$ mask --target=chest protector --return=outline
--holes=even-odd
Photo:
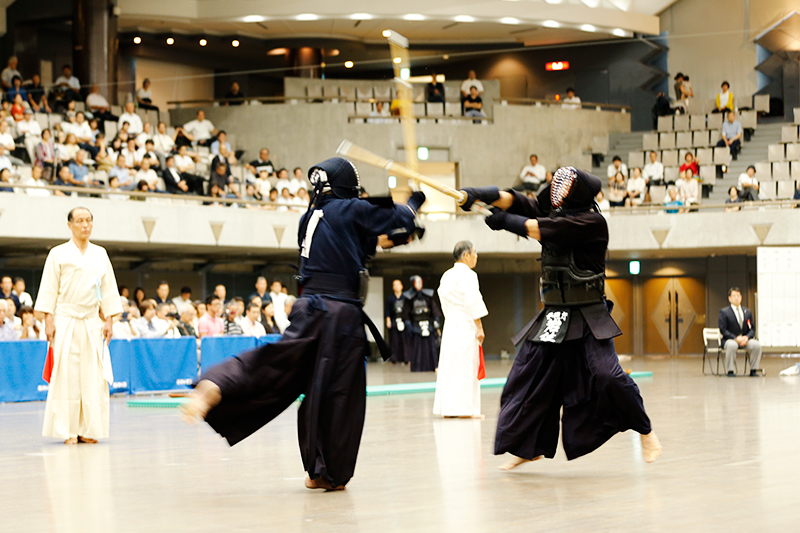
[[[422,298],[415,298],[412,303],[412,320],[419,326],[421,337],[429,337],[431,333],[431,324],[430,320],[431,316],[431,311],[426,299]]]
[[[597,273],[579,268],[575,263],[572,248],[564,247],[559,247],[549,243],[542,243],[542,275],[540,280],[542,301],[545,305],[578,306],[604,302],[604,272]]]

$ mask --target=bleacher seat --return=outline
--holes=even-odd
[[[659,133],[645,133],[642,138],[643,148],[645,150],[658,150],[659,146]]]
[[[644,165],[644,152],[640,151],[628,152],[628,159],[627,166],[632,173],[632,169],[636,167],[642,168]]]
[[[777,199],[789,199],[793,198],[796,189],[795,186],[795,181],[790,179],[785,180],[777,181]]]
[[[79,111],[85,112],[86,111],[86,107],[85,102],[77,101],[75,103],[75,108],[76,112]]]
[[[689,115],[675,115],[673,123],[673,130],[677,132],[680,131],[687,131],[691,128],[689,127],[690,123]]]
[[[679,148],[688,148],[692,147],[692,142],[693,140],[691,131],[680,131],[676,133],[676,141],[675,146]]]
[[[34,116],[35,119],[41,128],[42,130],[48,128],[49,128],[49,116],[45,113],[35,113]]]
[[[662,116],[658,117],[657,128],[657,132],[669,132],[673,131],[673,116],[670,115],[666,116]]]
[[[348,101],[356,101],[356,88],[352,86],[340,86],[340,94],[343,100]]]
[[[760,112],[769,113],[770,109],[770,97],[767,93],[767,95],[755,95],[753,99],[753,108],[756,112]]]
[[[415,117],[422,117],[426,116],[426,106],[425,102],[413,102],[412,105],[413,113]]]
[[[461,107],[460,102],[451,102],[447,101],[449,102],[445,102],[445,112],[446,116],[461,116]]]
[[[784,144],[769,144],[768,147],[768,161],[782,161],[784,158]]]
[[[374,89],[375,98],[382,101],[390,101],[393,96],[393,90],[391,86],[375,86]]]
[[[709,146],[709,132],[706,130],[699,131],[694,131],[692,137],[692,146],[697,148]]]
[[[785,159],[789,161],[795,161],[800,160],[800,144],[795,143],[791,144],[786,144],[786,152]]]
[[[116,137],[118,130],[118,123],[113,121],[105,121],[104,124],[105,133],[106,137],[109,141]]]
[[[698,164],[711,164],[713,160],[713,148],[698,148],[695,155],[698,162]]]
[[[356,90],[357,99],[362,100],[367,100],[373,98],[373,87],[358,87]]]
[[[661,156],[661,162],[665,167],[672,166],[678,166],[678,150],[663,150]]]
[[[713,165],[700,165],[700,175],[703,181],[703,184],[712,185],[716,185],[716,167]]]
[[[56,124],[60,124],[63,120],[63,119],[62,115],[58,114],[50,114],[49,116],[49,120],[50,128],[53,128]]]
[[[146,110],[146,122],[147,122],[154,126],[154,131],[157,124],[159,119],[159,112],[155,110]]]
[[[596,135],[592,137],[592,141],[591,148],[593,154],[604,154],[608,153],[609,149],[609,138],[608,133],[604,135]],[[657,134],[654,134],[656,139],[656,146],[657,144]],[[445,107],[447,109],[447,102]]]
[[[111,106],[110,107],[110,112],[114,115],[118,116],[122,114],[123,110],[122,106],[117,105],[113,105]],[[119,101],[123,101],[125,100],[121,100]]]
[[[27,165],[23,166],[16,167],[20,180],[21,181],[32,177],[32,167]]]
[[[664,170],[665,182],[670,183],[670,182],[675,183],[679,178],[680,173],[679,171],[679,167],[675,166],[668,166],[670,167],[665,166]]]
[[[332,85],[327,85],[327,84],[322,87],[323,91],[323,96],[326,98],[339,98],[339,87]]]
[[[369,115],[372,111],[372,104],[368,102],[355,102],[355,109],[356,115],[364,116]]]
[[[146,110],[140,108],[136,108],[135,113],[141,119],[143,123],[148,121],[147,120]]]
[[[206,156],[207,158],[210,154],[210,147],[206,146],[197,146],[196,149],[197,153],[201,156]]]
[[[670,132],[668,133],[659,133],[659,147],[662,149],[671,149],[675,148],[675,133]]]
[[[776,180],[782,180],[790,178],[790,162],[786,161],[781,162],[772,162],[772,177]]]
[[[721,141],[721,129],[715,129],[713,130],[709,130],[709,146],[715,146],[720,139]]]
[[[758,180],[763,181],[771,180],[772,178],[771,163],[767,162],[759,162],[754,164],[756,171],[756,176]]]
[[[705,115],[690,115],[690,129],[693,131],[698,131],[705,130],[706,126],[706,119]]]
[[[756,111],[752,110],[747,110],[741,112],[739,119],[741,123],[743,128],[748,129],[757,129],[757,115]]]
[[[716,165],[728,165],[731,159],[730,150],[728,147],[714,147],[713,150],[713,163]]]
[[[427,115],[432,116],[439,117],[444,115],[444,105],[441,103],[427,103]]]
[[[797,142],[798,138],[798,128],[795,124],[791,126],[783,126],[781,129],[781,143],[792,143]]]
[[[312,98],[321,98],[323,95],[323,89],[321,85],[308,85],[306,88],[307,97]]]
[[[414,102],[425,102],[425,84],[416,83],[412,85],[412,98]]]
[[[105,184],[109,183],[108,182],[108,175],[106,171],[96,171],[94,174],[94,178],[99,181],[103,182]]]
[[[665,185],[651,185],[649,189],[651,199],[651,203],[663,203],[665,197],[667,188]]]
[[[721,113],[707,113],[707,129],[712,130],[716,129],[721,131],[722,123],[722,118],[723,118]]]
[[[800,108],[795,108],[793,109],[794,123],[796,124],[800,124]]]
[[[791,161],[790,164],[790,174],[793,179],[800,179],[800,161]]]

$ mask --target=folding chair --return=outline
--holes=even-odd
[[[722,337],[719,328],[703,328],[703,334],[704,348],[702,364],[703,375],[707,375],[706,370],[706,361],[708,360],[710,374],[720,376],[720,361],[723,357],[724,359],[721,342]],[[712,365],[711,357],[714,352],[716,353],[716,372]]]

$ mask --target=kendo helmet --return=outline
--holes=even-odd
[[[549,188],[550,203],[553,210],[557,212],[566,211],[579,211],[591,209],[594,205],[596,196],[603,186],[599,178],[590,173],[570,167],[561,167],[555,173]]]
[[[358,171],[352,163],[344,158],[336,157],[326,160],[310,168],[308,172],[308,176],[309,180],[314,187],[315,191],[326,192],[331,192],[336,196],[343,199],[358,198],[361,187]]]

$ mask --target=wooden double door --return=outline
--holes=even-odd
[[[706,292],[703,280],[690,277],[649,278],[643,281],[642,289],[643,303],[643,351],[645,355],[665,354],[672,355],[697,354],[703,352],[702,330],[705,326]]]

